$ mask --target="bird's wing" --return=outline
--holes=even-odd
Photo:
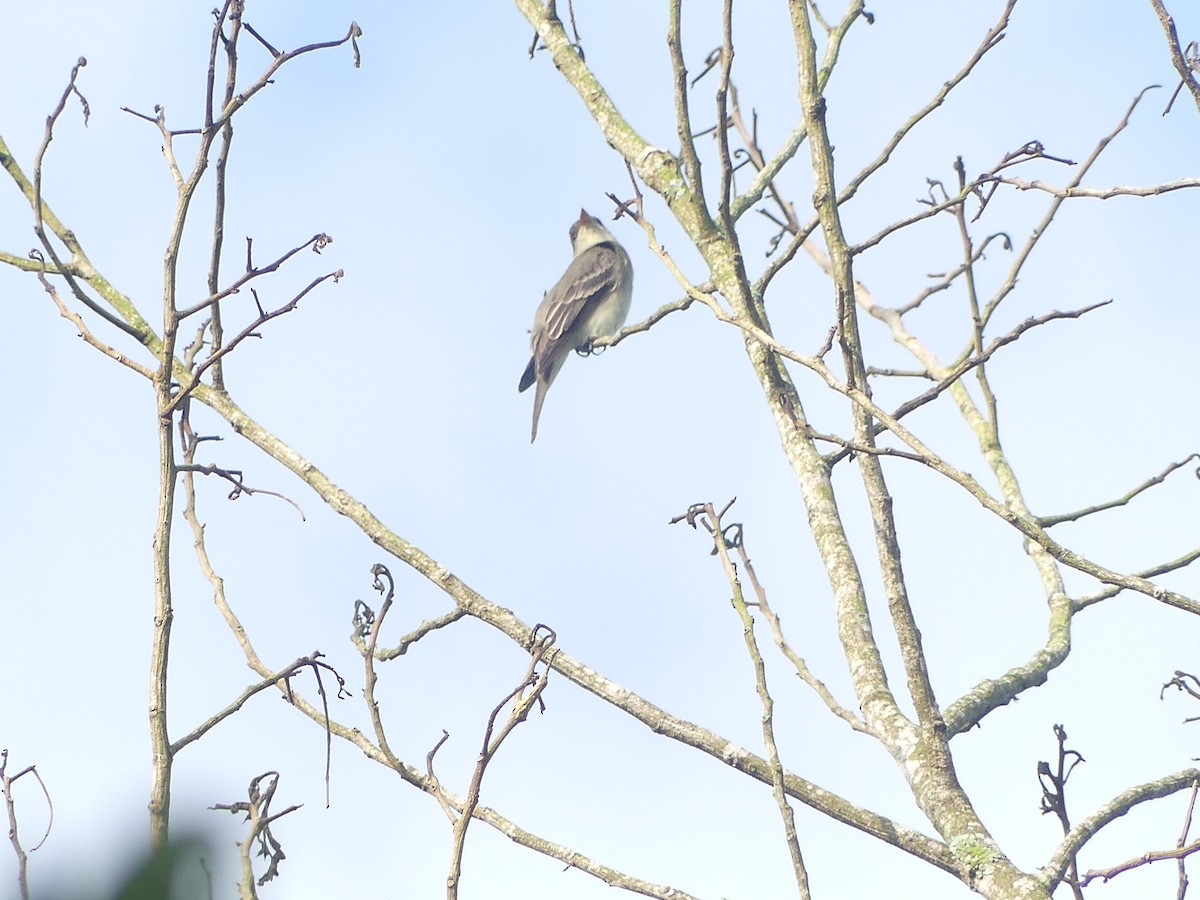
[[[576,346],[589,336],[575,334],[578,324],[586,320],[594,308],[612,294],[617,280],[617,253],[611,246],[597,244],[574,258],[559,282],[550,291],[539,309],[533,336],[533,357],[544,365],[559,352]],[[563,347],[564,343],[570,343],[570,347]]]

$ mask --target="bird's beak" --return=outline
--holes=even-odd
[[[581,208],[580,213],[579,224],[586,224],[595,221],[594,217],[589,214],[585,210]]]

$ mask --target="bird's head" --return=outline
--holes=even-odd
[[[581,209],[579,219],[570,227],[570,236],[575,256],[594,246],[604,243],[614,243],[615,239],[599,220],[592,216],[585,210]]]

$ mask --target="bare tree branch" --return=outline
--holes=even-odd
[[[27,866],[29,852],[34,852],[44,844],[53,827],[54,813],[53,801],[45,784],[34,765],[27,766],[13,775],[8,775],[9,749],[1,749],[0,754],[0,791],[3,795],[9,825],[8,834],[17,862],[17,881],[20,900],[29,900],[30,894]],[[37,781],[46,800],[49,813],[46,829],[42,837],[34,847],[27,852],[20,841],[15,799],[13,793],[13,785],[22,778],[30,775]]]
[[[1200,460],[1200,453],[1193,453],[1178,462],[1171,463],[1160,473],[1147,480],[1117,499],[1103,503],[1090,506],[1077,511],[1050,516],[1037,517],[1039,524],[1045,529],[1064,522],[1076,521],[1089,515],[1126,505],[1138,495],[1152,487],[1162,483],[1172,473],[1194,460]]]
[[[536,703],[543,713],[545,706],[542,696],[548,684],[550,668],[547,664],[547,653],[552,654],[556,636],[553,630],[538,624],[533,631],[534,638],[530,648],[531,659],[523,679],[493,709],[489,715],[481,747],[466,796],[454,825],[451,859],[447,880],[447,900],[456,900],[462,873],[462,861],[467,830],[479,804],[482,782],[486,769],[506,739],[518,725],[526,721],[529,712]],[[500,713],[510,702],[514,703],[507,719],[497,733],[496,721]],[[431,771],[436,746],[427,759]]]
[[[1137,805],[1187,789],[1200,777],[1200,771],[1192,768],[1132,787],[1114,797],[1095,812],[1075,825],[1052,855],[1048,863],[1039,872],[1039,877],[1052,890],[1061,882],[1071,859],[1077,856],[1081,848],[1105,826],[1127,813]],[[1083,880],[1084,885],[1093,876],[1089,873]]]
[[[1153,8],[1163,30],[1171,60],[1181,79],[1181,86],[1185,85],[1191,94],[1198,111],[1200,111],[1200,83],[1197,79],[1195,53],[1195,43],[1191,44],[1193,56],[1190,62],[1186,59],[1180,43],[1173,18],[1169,14],[1162,0],[1150,0],[1151,7]]]
[[[797,885],[797,896],[804,900],[811,898],[807,871],[797,836],[794,813],[788,801],[784,781],[784,769],[781,762],[774,729],[774,701],[768,688],[765,665],[754,632],[754,625],[735,565],[730,557],[730,550],[737,548],[745,560],[741,523],[725,526],[722,519],[733,503],[732,499],[718,515],[711,502],[693,505],[687,514],[672,521],[687,521],[694,529],[699,521],[713,539],[715,552],[719,557],[732,593],[731,601],[741,621],[745,643],[754,669],[756,689],[762,709],[762,733],[771,773],[774,798],[782,820],[785,839],[791,857],[793,872]],[[702,516],[694,513],[702,509]]]

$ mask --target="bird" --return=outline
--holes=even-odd
[[[519,383],[519,391],[523,392],[536,383],[532,421],[531,444],[536,440],[539,420],[546,393],[558,374],[571,350],[588,351],[596,338],[614,336],[625,322],[631,305],[633,282],[632,264],[626,251],[600,221],[581,208],[579,219],[571,227],[569,232],[574,256],[562,277],[545,295],[536,312],[531,337],[531,357]]]

